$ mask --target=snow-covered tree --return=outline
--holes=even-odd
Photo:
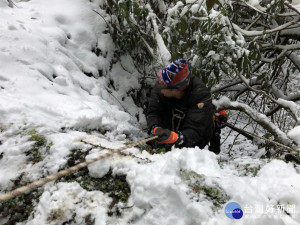
[[[155,76],[160,68],[173,59],[184,57],[189,58],[192,73],[201,78],[211,89],[215,97],[228,96],[221,101],[215,102],[216,107],[240,111],[249,122],[247,126],[261,135],[272,137],[283,144],[292,145],[292,142],[286,133],[300,122],[297,112],[297,106],[296,102],[300,100],[299,85],[300,56],[298,50],[300,46],[299,40],[300,30],[299,25],[300,13],[297,5],[279,0],[271,1],[227,1],[201,0],[171,1],[145,0],[121,1],[107,0],[103,7],[110,16],[107,20],[114,40],[118,47],[118,54],[130,53],[144,77]]]

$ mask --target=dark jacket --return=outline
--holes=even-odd
[[[188,87],[185,91],[185,95],[182,99],[168,98],[161,94],[158,84],[155,85],[152,91],[149,99],[147,112],[146,116],[148,129],[150,133],[154,125],[155,125],[172,130],[172,118],[174,109],[178,109],[185,112],[185,116],[180,125],[178,131],[182,132],[185,138],[185,141],[182,147],[191,147],[198,146],[202,148],[206,146],[211,138],[213,131],[213,110],[210,90],[205,86],[201,80],[193,76]],[[197,106],[200,103],[204,103],[203,108]]]

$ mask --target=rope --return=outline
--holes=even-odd
[[[67,175],[87,166],[90,164],[100,160],[104,158],[106,158],[114,154],[122,151],[128,148],[143,144],[149,141],[156,139],[159,136],[155,136],[148,138],[128,145],[117,149],[114,149],[107,153],[99,156],[95,158],[78,164],[74,166],[67,169],[61,171],[57,173],[46,177],[22,187],[16,189],[12,191],[2,195],[0,195],[0,203],[4,202],[17,196],[22,194],[27,193],[51,181],[55,180],[59,178]]]

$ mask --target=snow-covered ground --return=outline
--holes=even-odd
[[[88,144],[100,145],[107,148],[118,148],[129,142],[140,140],[148,136],[143,130],[146,124],[142,109],[135,106],[132,98],[126,94],[129,90],[139,87],[138,79],[140,75],[135,68],[129,56],[123,56],[119,62],[114,59],[114,44],[106,29],[106,22],[91,9],[96,10],[105,17],[105,12],[98,7],[103,1],[69,0],[36,0],[15,2],[17,7],[9,8],[6,0],[0,0],[0,171],[0,194],[6,193],[16,186],[15,181],[21,178],[23,183],[31,182],[65,168],[72,150],[83,151],[89,149],[86,159],[90,159],[100,154],[98,148]],[[128,203],[121,202],[117,204],[121,211],[120,216],[107,216],[112,199],[106,192],[84,190],[78,183],[50,182],[42,188],[43,192],[34,204],[34,208],[29,218],[19,224],[87,224],[87,215],[97,224],[183,224],[261,224],[265,225],[300,224],[300,182],[299,167],[281,160],[271,160],[258,158],[265,149],[258,149],[242,137],[236,138],[234,146],[230,146],[233,142],[235,136],[232,132],[223,145],[222,153],[218,156],[208,151],[195,148],[174,149],[166,154],[150,154],[137,148],[131,148],[125,151],[128,155],[115,155],[110,158],[96,162],[88,167],[90,176],[100,178],[111,169],[114,175],[125,175],[131,191]],[[228,202],[237,202],[242,208],[244,215],[239,221],[226,217],[224,209]],[[33,162],[28,153],[34,146],[34,137],[45,137],[45,142],[38,151],[39,160]],[[0,224],[4,224],[10,217],[0,213]],[[230,131],[226,127],[223,132],[223,140]],[[290,134],[297,137],[297,131]]]

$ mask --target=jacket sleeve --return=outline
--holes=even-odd
[[[213,108],[211,100],[211,95],[209,89],[205,88],[200,88],[193,93],[192,94],[192,98],[191,102],[190,107],[187,111],[186,118],[182,126],[182,132],[185,138],[185,142],[184,147],[191,147],[196,145],[201,146],[205,146],[208,142],[211,136],[212,131],[213,127],[212,117],[213,113]],[[198,106],[199,103],[204,103],[201,109],[201,104]]]
[[[160,97],[160,93],[159,89],[157,85],[155,85],[151,92],[150,98],[148,100],[148,106],[146,116],[147,123],[147,127],[149,132],[150,133],[153,126],[156,125],[161,126],[163,122],[162,120],[163,110],[164,106],[163,108],[162,102]]]

